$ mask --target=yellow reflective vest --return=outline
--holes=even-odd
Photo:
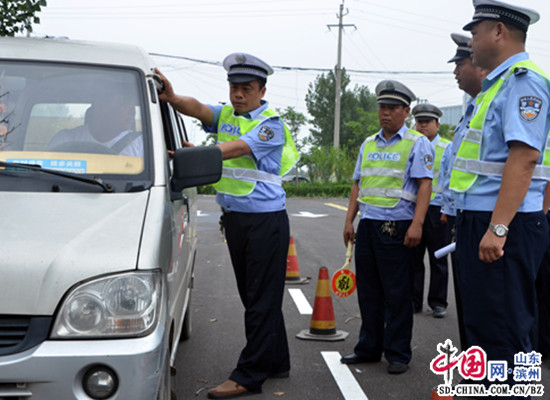
[[[487,90],[476,97],[476,106],[477,110],[470,122],[469,130],[467,131],[459,148],[456,159],[452,168],[449,187],[456,192],[464,192],[471,188],[476,181],[479,175],[494,176],[501,176],[504,168],[505,162],[485,161],[481,160],[481,150],[483,135],[483,126],[489,109],[492,102],[499,92],[503,84],[516,70],[516,68],[526,68],[538,74],[550,85],[550,78],[537,66],[531,60],[524,60],[513,65],[504,75]],[[543,156],[543,160],[542,164],[536,166],[533,175],[533,179],[539,179],[550,180],[550,140],[547,138]]]
[[[441,186],[439,186],[439,179],[442,157],[446,149],[451,142],[444,138],[440,137],[438,141],[434,145],[435,154],[433,174],[432,188],[432,192],[430,200],[433,200],[437,194],[442,192],[443,190]]]
[[[282,181],[281,176],[287,173],[295,164],[298,160],[299,156],[289,130],[283,122],[285,133],[285,142],[281,156],[280,169],[279,175],[259,170],[255,160],[251,154],[223,161],[222,179],[213,185],[217,192],[237,196],[246,196],[253,192],[257,182],[260,181],[281,186]],[[268,108],[254,119],[249,119],[243,116],[234,114],[234,108],[230,106],[224,106],[219,117],[218,128],[218,144],[238,139],[262,123],[273,118],[278,118],[276,112]]]
[[[374,206],[384,208],[394,208],[402,198],[412,202],[416,202],[416,193],[409,192],[403,189],[406,169],[409,157],[412,149],[417,140],[424,136],[421,133],[413,130],[408,130],[403,137],[398,143],[383,148],[377,147],[375,139],[376,135],[367,137],[363,151],[363,158],[361,166],[361,175],[358,201]]]

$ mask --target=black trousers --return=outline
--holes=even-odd
[[[483,263],[478,256],[479,244],[488,227],[491,217],[491,212],[462,211],[457,214],[457,256],[459,260],[458,279],[462,301],[466,334],[468,345],[481,347],[486,353],[488,360],[507,361],[510,368],[514,367],[514,355],[520,352],[528,353],[535,349],[532,339],[536,316],[536,304],[535,281],[544,253],[548,247],[549,235],[547,219],[543,212],[517,213],[509,226],[509,231],[504,248],[504,256],[492,263]],[[508,383],[513,384],[513,376],[509,375]]]
[[[536,350],[542,354],[546,358],[550,357],[550,246],[544,256],[536,281],[538,313],[538,319],[537,323],[538,327],[537,332],[538,335],[537,340],[538,344]],[[550,225],[550,212],[547,216]]]
[[[457,251],[455,251],[450,254],[451,258],[452,271],[454,288],[455,300],[460,342],[460,349],[466,351],[469,347],[466,336],[464,324],[462,305],[462,297],[460,291],[460,287],[458,283],[458,275],[459,261],[457,255]],[[456,235],[456,217],[454,216],[447,215],[447,227],[449,236],[451,242],[455,241]]]
[[[424,223],[421,243],[416,248],[416,261],[414,271],[414,284],[413,301],[416,309],[421,309],[423,301],[425,273],[424,256],[427,248],[429,257],[430,271],[430,277],[429,290],[427,300],[431,309],[438,307],[447,307],[448,276],[448,261],[446,256],[438,260],[434,255],[435,251],[449,244],[450,240],[448,227],[440,222],[441,214],[441,207],[430,205]]]
[[[235,274],[239,294],[245,309],[245,324],[246,344],[240,355],[237,366],[229,377],[252,392],[261,392],[261,386],[271,373],[283,372],[290,370],[289,352],[286,332],[282,309],[286,272],[286,262],[290,237],[288,217],[286,211],[267,213],[243,213],[233,212],[224,214],[223,220],[229,251]]]
[[[380,359],[383,352],[385,357],[390,363],[397,362],[408,364],[412,356],[411,347],[413,320],[412,289],[412,279],[414,256],[414,249],[406,248],[403,243],[405,234],[412,221],[396,221],[394,236],[382,232],[383,221],[361,219],[357,229],[355,253],[356,267],[357,291],[362,322],[359,335],[359,341],[353,350],[357,355],[371,359]]]

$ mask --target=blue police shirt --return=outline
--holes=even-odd
[[[438,186],[441,187],[444,170],[445,153],[450,149],[450,143],[445,150],[442,156],[441,160],[435,159],[435,163],[441,162],[440,163],[438,183]],[[442,192],[438,192],[435,196],[430,202],[430,205],[437,206],[441,206],[443,202]],[[438,133],[431,143],[434,147],[434,150],[436,144],[441,138]],[[432,186],[432,190],[434,189]]]
[[[521,142],[540,151],[539,165],[542,159],[550,125],[549,105],[550,101],[550,93],[546,83],[539,75],[531,71],[516,75],[512,74],[504,83],[498,95],[493,100],[487,114],[483,129],[483,137],[480,158],[487,161],[505,162],[508,156],[510,142],[515,141]],[[456,193],[455,202],[457,209],[480,211],[493,211],[495,206],[502,180],[500,176],[488,176],[480,175],[474,185],[467,191],[463,193]],[[536,212],[542,209],[544,188],[547,182],[540,179],[533,179],[518,212]],[[482,93],[487,90],[516,63],[529,58],[527,53],[523,52],[512,56],[492,71],[482,83]],[[537,114],[528,118],[523,114],[521,105],[526,99],[541,103]]]
[[[238,139],[245,141],[250,147],[259,170],[268,172],[276,175],[280,175],[280,165],[282,150],[285,143],[285,133],[282,121],[278,118],[270,118],[242,136]],[[257,182],[253,192],[246,196],[235,196],[218,193],[216,200],[219,205],[227,211],[256,213],[281,211],[286,208],[286,195],[282,186],[263,182]],[[203,126],[206,132],[216,133],[221,112],[223,105],[209,105],[213,113],[213,122],[211,127]],[[241,115],[249,119],[254,119],[268,108],[268,103],[262,100],[262,106],[248,113]],[[273,138],[268,138],[264,135],[259,135],[259,131],[262,126],[268,126],[274,133]]]
[[[450,190],[449,186],[452,167],[457,156],[458,150],[467,131],[472,117],[475,104],[475,99],[470,97],[465,113],[459,122],[455,129],[452,143],[447,148],[443,158],[448,158],[445,162],[446,168],[444,172],[440,172],[440,183],[443,188],[442,196],[443,198],[443,202],[441,212],[451,216],[456,216],[455,196],[458,194]]]
[[[418,190],[417,178],[433,178],[433,171],[434,149],[430,141],[425,136],[421,136],[416,142],[411,150],[406,168],[403,188],[416,194]],[[402,220],[413,220],[415,209],[415,203],[401,199],[395,207],[391,208],[386,208],[378,207],[359,202],[360,219],[366,219],[395,221]],[[382,148],[398,143],[408,129],[405,124],[399,131],[388,140],[385,139],[381,129],[376,135],[375,140],[377,147]],[[353,179],[360,182],[364,148],[366,142],[363,143],[360,149],[353,176]]]

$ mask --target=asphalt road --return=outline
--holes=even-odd
[[[357,341],[360,322],[356,293],[347,298],[332,297],[337,329],[350,333],[346,340],[335,342],[307,341],[296,339],[296,334],[310,327],[311,315],[301,313],[288,289],[299,289],[313,308],[320,266],[328,267],[330,276],[344,264],[346,251],[342,237],[347,199],[310,199],[290,198],[286,204],[290,219],[291,235],[294,239],[301,276],[311,278],[310,284],[288,285],[283,305],[291,356],[292,371],[288,379],[268,379],[263,386],[263,393],[250,397],[255,399],[328,400],[387,400],[391,399],[410,400],[430,399],[434,387],[443,383],[443,378],[430,371],[430,361],[438,355],[437,345],[449,339],[457,346],[459,342],[452,279],[449,283],[448,317],[434,320],[425,301],[423,312],[414,316],[413,355],[409,371],[401,375],[389,375],[386,370],[387,362],[346,366],[338,362],[340,356],[352,352]],[[178,399],[206,398],[206,392],[226,379],[234,367],[244,343],[243,309],[238,296],[226,244],[220,233],[218,221],[220,212],[213,196],[199,196],[199,241],[192,304],[193,332],[189,340],[180,344],[176,362]],[[542,382],[550,391],[550,377],[549,362],[544,362],[542,370]],[[455,383],[459,375],[455,370]]]

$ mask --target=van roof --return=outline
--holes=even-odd
[[[66,62],[91,64],[125,66],[137,67],[147,73],[155,65],[153,60],[148,53],[138,46],[121,44],[71,40],[64,38],[0,37],[0,59],[7,59]]]

